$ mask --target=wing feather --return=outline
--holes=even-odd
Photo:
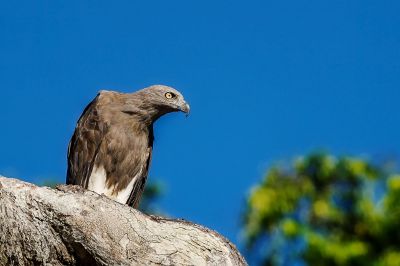
[[[149,141],[150,146],[148,147],[147,158],[146,163],[140,174],[142,174],[134,184],[130,195],[126,203],[128,205],[135,208],[138,208],[144,189],[148,174],[148,172],[151,161],[153,137],[152,133],[151,131],[150,139],[150,143]]]
[[[90,175],[93,169],[94,163],[103,139],[107,131],[106,127],[99,117],[97,109],[98,95],[85,109],[79,119],[75,130],[68,147],[68,167],[66,181],[67,184],[81,185],[82,187],[87,188]]]

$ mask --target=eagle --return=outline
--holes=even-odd
[[[132,93],[122,93],[114,91],[100,91],[84,110],[78,121],[73,135],[69,143],[67,156],[68,166],[66,180],[67,184],[79,185],[87,189],[106,196],[118,202],[137,208],[139,204],[145,185],[150,165],[154,137],[153,132],[153,125],[156,120],[167,113],[180,111],[189,114],[190,108],[181,93],[173,88],[162,85],[155,85]]]

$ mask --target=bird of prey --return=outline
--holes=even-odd
[[[100,91],[94,100],[86,107],[78,121],[75,130],[68,147],[68,167],[66,180],[67,184],[79,185],[90,190],[103,194],[116,201],[137,208],[146,182],[151,157],[153,141],[153,123],[162,115],[172,112],[181,111],[188,114],[190,110],[181,93],[171,87],[160,85],[155,85],[132,93],[121,93],[113,91]]]

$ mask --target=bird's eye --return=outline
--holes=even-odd
[[[165,96],[167,99],[171,99],[175,97],[175,94],[171,92],[167,92],[166,94],[165,92]]]

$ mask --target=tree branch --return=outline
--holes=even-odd
[[[233,244],[217,233],[204,227],[182,220],[174,220],[145,215],[139,211],[77,186],[60,186],[56,189],[45,187],[40,187],[14,179],[0,177],[0,265],[246,265],[245,261]]]

